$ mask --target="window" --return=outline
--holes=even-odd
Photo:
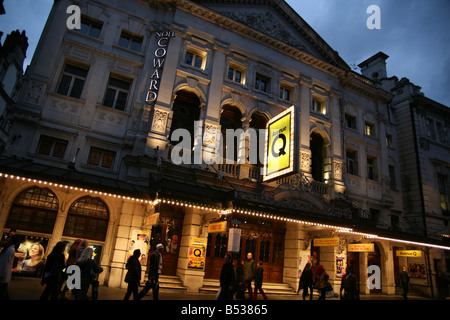
[[[114,109],[124,111],[125,109],[130,87],[130,81],[127,81],[112,77],[110,77],[108,85],[105,96],[103,105]]]
[[[239,83],[243,83],[243,74],[244,72],[242,70],[235,67],[230,66],[228,70],[228,76],[227,76],[229,80]]]
[[[37,153],[40,154],[48,156],[62,159],[64,157],[66,149],[67,149],[68,141],[51,137],[42,134],[39,141]]]
[[[52,233],[59,207],[59,203],[55,194],[47,188],[32,187],[20,193],[15,199],[12,205],[5,227],[8,228],[14,228],[22,230],[46,233]]]
[[[348,114],[345,114],[345,124],[344,124],[347,128],[356,129],[356,117]]]
[[[203,69],[204,67],[204,56],[199,53],[194,51],[190,51],[190,50],[186,52],[184,63],[188,65],[199,69]]]
[[[81,33],[95,38],[99,38],[103,23],[94,21],[88,17],[82,16],[81,21],[81,27],[82,28],[77,31]]]
[[[256,74],[255,83],[255,89],[264,92],[269,92],[270,90],[270,80],[269,78],[259,74]]]
[[[103,241],[105,240],[109,219],[109,212],[107,206],[101,199],[88,196],[85,196],[74,202],[69,209],[64,229],[63,235],[66,236],[88,239],[93,239]]]
[[[448,138],[447,133],[445,129],[445,125],[443,123],[436,121],[436,126],[438,138],[440,143],[447,144],[448,142]]]
[[[119,42],[119,46],[133,51],[140,52],[143,40],[143,37],[130,34],[129,32],[123,31],[122,30],[121,36]]]
[[[113,166],[116,153],[114,152],[98,148],[92,147],[89,154],[88,160],[88,164],[105,168],[111,169]]]
[[[190,146],[193,147],[195,135],[194,128],[195,121],[199,120],[200,114],[200,107],[201,103],[197,95],[191,92],[183,90],[177,92],[175,100],[174,100],[172,109],[173,111],[172,122],[170,132],[170,139],[172,144],[175,145],[179,143],[178,141],[172,141],[172,133],[177,129],[185,129],[189,131],[191,139]]]
[[[391,215],[391,228],[396,230],[400,229],[400,221],[399,216],[395,215]]]
[[[68,96],[78,99],[81,97],[82,90],[88,73],[88,68],[84,68],[76,66],[70,64],[66,64],[65,68],[58,87],[57,93]]]
[[[324,115],[326,114],[326,109],[325,104],[324,102],[319,100],[315,98],[313,98],[312,101],[311,111],[316,113],[320,113]]]
[[[436,134],[435,123],[433,119],[429,118],[427,118],[426,121],[426,127],[428,136],[433,140],[436,141]]]
[[[370,136],[375,136],[375,129],[374,125],[368,122],[365,122],[365,135]]]
[[[354,175],[358,175],[358,171],[357,152],[355,151],[347,151],[346,154],[346,159],[347,173],[350,174]]]
[[[376,169],[376,158],[368,157],[367,158],[367,178],[371,180],[377,180]]]
[[[290,101],[291,99],[291,89],[287,87],[284,86],[280,86],[279,98],[283,100]]]
[[[396,184],[396,178],[395,171],[395,167],[391,165],[389,165],[389,172],[390,184],[390,188],[391,190],[395,190],[397,189]]]
[[[386,143],[387,147],[393,148],[393,142],[392,135],[388,134],[386,134]]]
[[[449,212],[448,200],[447,189],[447,176],[446,176],[442,174],[437,174],[438,180],[438,186],[440,198],[440,203],[441,209],[444,214],[448,214]]]

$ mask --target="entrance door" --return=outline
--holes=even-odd
[[[179,207],[163,205],[160,210],[160,215],[158,223],[152,227],[149,256],[156,249],[156,245],[160,243],[164,245],[163,258],[163,264],[162,275],[176,275],[179,251],[181,240],[181,234],[184,215],[183,208]],[[149,265],[150,259],[148,259],[148,267]]]
[[[357,252],[348,252],[347,259],[348,257],[348,266],[352,268],[352,271],[357,280],[357,284],[358,283],[360,282],[359,265],[359,253]]]
[[[284,224],[276,221],[264,221],[265,224],[250,223],[240,224],[241,231],[240,252],[234,255],[234,260],[240,259],[245,261],[247,253],[251,252],[256,263],[263,262],[264,276],[263,281],[268,282],[281,283],[283,279],[284,241],[285,231]],[[224,262],[224,257],[227,250],[228,240],[227,233],[219,233],[217,234],[209,234],[208,238],[207,253],[205,271],[205,278],[219,279],[222,266]]]

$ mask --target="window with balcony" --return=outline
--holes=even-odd
[[[200,114],[200,100],[196,94],[184,90],[180,90],[182,91],[177,92],[172,108],[173,112],[172,122],[170,130],[170,136],[171,138],[173,132],[178,129],[185,129],[189,131],[191,139],[190,144],[192,148],[194,145],[195,132],[194,131],[194,122],[199,120]],[[170,137],[171,143],[172,145],[176,145],[182,141],[173,141]]]

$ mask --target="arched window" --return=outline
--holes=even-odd
[[[5,227],[8,228],[13,228],[21,230],[31,231],[43,233],[52,233],[58,211],[59,202],[55,194],[47,188],[31,187],[21,192],[15,199],[12,205]]]
[[[63,235],[73,237],[89,239],[104,241],[105,240],[107,228],[109,220],[109,211],[105,203],[101,199],[88,196],[85,196],[74,202],[69,209]]]
[[[238,155],[238,147],[239,142],[237,137],[234,138],[234,148],[230,149],[229,147],[227,150],[226,137],[226,130],[230,129],[234,130],[242,128],[242,114],[240,110],[236,107],[229,105],[225,105],[223,108],[220,120],[221,130],[223,142],[223,157],[232,160],[237,161]]]
[[[191,138],[191,146],[193,146],[194,138],[194,121],[199,121],[200,111],[200,101],[197,95],[193,93],[184,90],[180,90],[177,94],[175,99],[173,103],[173,114],[171,127],[170,136],[171,137],[174,130],[179,129],[185,129],[189,131]],[[181,141],[173,141],[170,139],[174,145]]]
[[[324,141],[321,135],[317,133],[312,133],[311,136],[310,146],[311,152],[312,173],[312,177],[315,181],[324,182]]]
[[[257,141],[255,142],[250,141],[250,143],[256,143],[257,157],[257,165],[261,167],[264,159],[264,155],[265,147],[264,148],[265,140],[265,136],[258,130],[262,129],[266,129],[266,125],[268,121],[268,119],[263,113],[259,112],[254,112],[251,118],[250,124],[250,128],[251,128],[255,129],[257,137]]]

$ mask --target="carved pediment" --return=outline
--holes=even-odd
[[[332,49],[298,14],[284,1],[243,0],[233,1],[201,0],[192,0],[201,5],[239,22],[263,34],[271,37],[290,46],[322,60],[340,67],[344,69],[349,69],[348,65],[338,56],[337,52]]]

